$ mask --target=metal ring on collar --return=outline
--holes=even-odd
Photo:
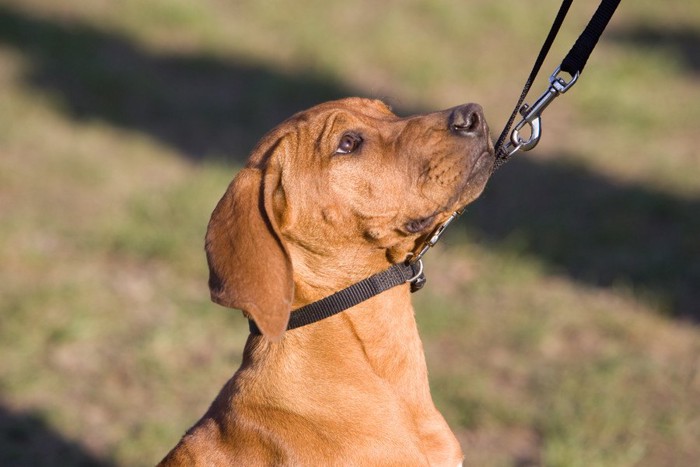
[[[411,283],[412,283],[418,279],[423,273],[423,263],[422,259],[418,259],[419,270],[418,271],[415,275],[410,278],[406,280],[406,282]]]

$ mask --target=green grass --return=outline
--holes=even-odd
[[[498,132],[516,97],[559,3],[553,0],[538,3],[478,1],[337,2],[333,1],[165,1],[88,2],[79,6],[42,0],[1,0],[0,5],[0,411],[0,465],[153,465],[200,415],[239,363],[247,325],[240,314],[209,303],[203,237],[209,214],[254,142],[282,118],[320,101],[352,94],[385,98],[401,113],[444,108],[473,100],[483,104],[494,133]],[[664,2],[623,2],[577,86],[546,111],[542,145],[498,171],[484,194],[427,258],[428,284],[415,298],[435,400],[462,442],[468,465],[625,466],[692,466],[700,456],[700,305],[700,185],[697,180],[697,124],[700,119],[700,70],[698,56],[700,6],[675,0]],[[595,5],[575,4],[542,74],[554,68],[585,24]],[[534,87],[532,98],[544,89],[544,76]]]

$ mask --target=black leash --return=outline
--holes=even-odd
[[[621,0],[603,0],[584,31],[559,66],[550,77],[550,86],[532,106],[523,103],[544,61],[573,1],[563,0],[562,4],[526,82],[520,97],[503,131],[495,144],[496,160],[494,171],[505,163],[517,150],[529,151],[537,145],[541,136],[541,115],[544,110],[555,98],[564,93],[575,84],[600,37]],[[388,269],[365,279],[318,301],[292,311],[287,329],[290,330],[316,322],[339,313],[387,290],[404,283],[410,283],[412,292],[419,290],[426,283],[423,271],[422,257],[440,238],[446,229],[466,208],[454,212],[445,222],[438,226],[424,243],[419,253],[408,262],[394,265]],[[251,334],[260,335],[260,331],[254,321],[249,320]],[[526,139],[522,138],[520,132],[527,124],[531,135]],[[524,118],[511,130],[518,112]],[[571,77],[568,81],[561,76],[562,71]]]
[[[526,81],[520,96],[504,128],[496,142],[495,146],[496,154],[496,161],[495,170],[505,163],[511,154],[507,154],[504,145],[506,139],[509,135],[513,124],[517,115],[521,109],[530,89],[540,70],[566,16],[573,0],[563,0],[563,1],[548,34],[539,52],[532,69]]]
[[[551,29],[539,53],[532,70],[526,82],[520,97],[503,131],[495,144],[497,160],[493,170],[498,169],[518,150],[529,151],[537,145],[541,136],[541,115],[544,110],[555,98],[569,90],[578,79],[599,39],[619,4],[621,0],[602,0],[588,24],[560,65],[550,76],[550,85],[546,92],[531,106],[523,103],[544,61],[573,0],[563,0]],[[528,139],[521,138],[520,132],[527,124],[531,133]],[[510,131],[518,112],[524,118]],[[562,71],[571,77],[567,82],[561,75]],[[510,141],[505,142],[510,134]]]
[[[594,14],[584,31],[577,40],[572,48],[562,62],[560,67],[562,71],[566,72],[573,76],[577,73],[580,74],[583,70],[589,57],[619,4],[621,0],[603,0]]]

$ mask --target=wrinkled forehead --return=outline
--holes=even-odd
[[[389,106],[382,101],[378,100],[358,98],[348,98],[340,100],[328,102],[319,105],[300,113],[301,120],[305,122],[310,127],[318,129],[328,126],[330,122],[340,125],[352,123],[365,124],[371,126],[384,122],[388,122],[395,121],[399,119],[391,110]]]
[[[312,155],[316,151],[324,151],[323,145],[338,143],[335,139],[344,131],[361,129],[365,132],[378,133],[385,137],[395,130],[390,123],[401,121],[391,110],[389,106],[380,100],[361,98],[347,98],[323,103],[294,115],[264,136],[253,151],[249,160],[249,165],[261,167],[265,165],[270,156],[284,141],[294,147],[297,157],[306,154]]]
[[[325,141],[334,139],[346,131],[357,131],[363,135],[377,134],[387,138],[397,129],[391,124],[401,121],[391,110],[387,104],[379,100],[356,98],[349,98],[325,103],[302,112],[302,119],[311,137],[319,144]]]
[[[382,101],[377,99],[371,99],[352,97],[328,102],[320,104],[304,112],[310,115],[316,114],[323,115],[321,114],[337,111],[344,111],[359,116],[365,116],[371,118],[397,118],[393,113],[388,105]]]

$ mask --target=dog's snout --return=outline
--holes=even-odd
[[[483,136],[486,132],[486,125],[482,107],[477,104],[471,103],[454,108],[449,119],[449,128],[453,133],[464,136]]]

